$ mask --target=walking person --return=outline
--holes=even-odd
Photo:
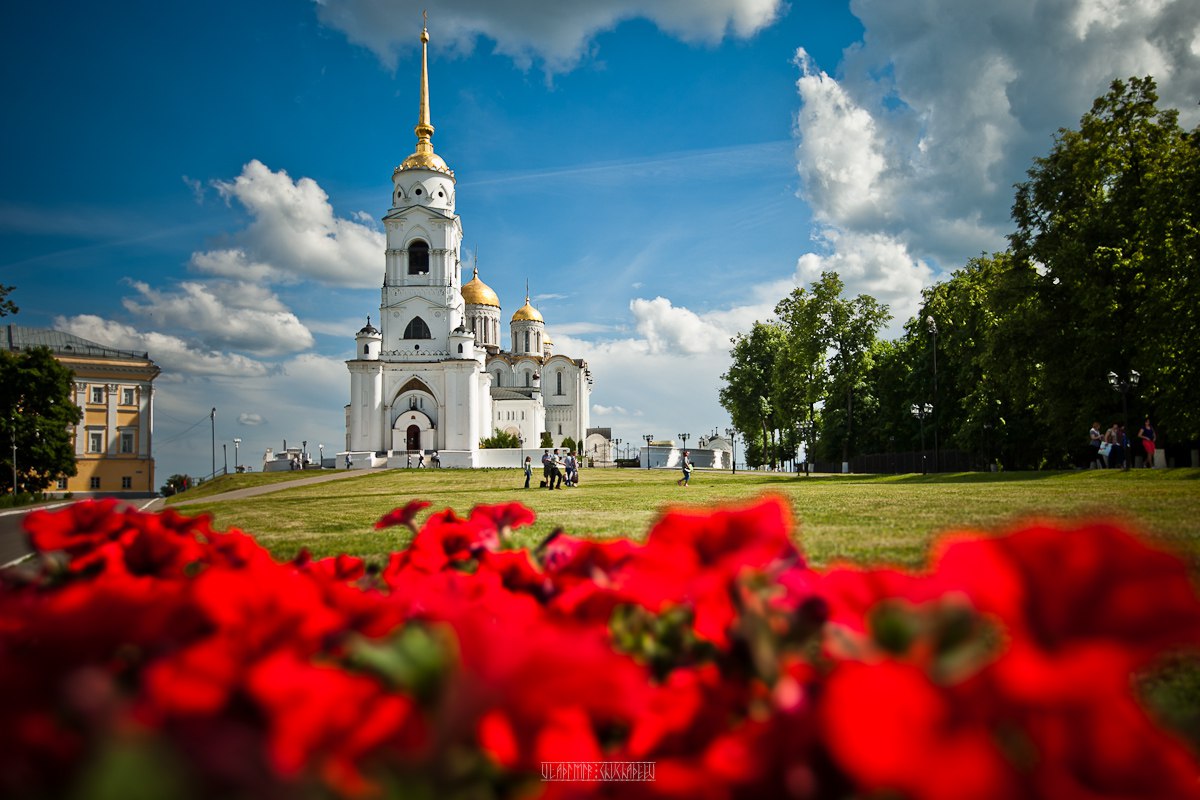
[[[1152,468],[1154,460],[1156,448],[1156,433],[1152,425],[1149,417],[1144,419],[1144,423],[1138,434],[1146,454],[1146,468]]]
[[[553,461],[549,450],[547,448],[541,458],[543,469],[543,479],[541,483],[542,487],[548,488],[552,488],[551,477],[554,469],[553,465]]]
[[[677,484],[685,487],[689,486],[690,477],[693,469],[693,465],[689,456],[689,451],[685,450],[682,455],[681,465],[682,473],[682,478],[677,481]]]
[[[524,480],[524,489],[529,489],[532,475],[531,457],[526,455],[523,466],[525,482]]]
[[[1092,450],[1092,455],[1089,464],[1089,470],[1093,464],[1100,468],[1105,468],[1106,464],[1105,457],[1107,454],[1104,447],[1103,436],[1100,430],[1100,422],[1094,422],[1089,431],[1089,445]]]
[[[424,458],[424,452],[420,451],[418,454],[418,458],[417,467],[419,469],[425,467]]]
[[[576,486],[577,466],[577,461],[573,450],[568,452],[564,458],[565,478],[565,486],[572,487]]]
[[[562,489],[563,475],[564,470],[561,457],[556,447],[551,455],[551,467],[549,489]]]

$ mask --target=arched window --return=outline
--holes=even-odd
[[[464,352],[464,348],[462,343],[458,344],[458,353],[460,353],[460,354]]]
[[[525,387],[531,387],[531,375],[527,370],[524,374],[525,380]]]
[[[369,355],[369,345],[364,345],[363,354],[365,355]]]
[[[403,335],[403,339],[432,339],[430,330],[427,324],[419,317],[415,317],[407,326]]]
[[[429,244],[421,240],[415,240],[408,245],[408,274],[413,275],[424,274],[428,274],[429,270]]]
[[[524,334],[524,352],[530,352],[530,334],[527,330]]]
[[[561,395],[563,394],[562,376],[562,372],[556,372],[556,394]]]

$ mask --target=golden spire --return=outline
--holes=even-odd
[[[403,161],[396,171],[414,168],[430,169],[453,175],[453,171],[449,169],[445,162],[434,152],[431,140],[434,130],[430,120],[429,101],[428,60],[427,56],[429,37],[427,27],[427,12],[423,11],[423,29],[420,37],[422,45],[420,94],[418,122],[414,129],[417,140],[416,151]]]

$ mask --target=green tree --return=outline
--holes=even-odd
[[[496,429],[491,437],[481,439],[479,445],[481,449],[518,448],[521,446],[521,441],[518,435],[502,431]]]
[[[0,416],[8,429],[9,447],[2,449],[4,461],[0,463],[0,487],[27,492],[41,492],[57,477],[77,474],[71,427],[81,422],[82,412],[73,401],[73,376],[71,371],[58,362],[47,347],[38,347],[19,353],[0,351]],[[16,448],[16,487],[14,487],[13,444]]]
[[[561,448],[568,451],[578,451],[580,447],[571,436],[566,436],[561,443]]]
[[[0,317],[15,314],[19,311],[18,307],[7,297],[16,287],[0,285]]]
[[[160,490],[163,495],[168,497],[182,492],[194,485],[194,479],[185,474],[172,474],[166,481]]]
[[[785,344],[784,328],[774,322],[755,322],[748,334],[739,334],[732,339],[731,366],[721,377],[725,384],[719,391],[719,402],[729,413],[736,429],[742,432],[745,438],[747,464],[776,463],[774,436],[778,407],[776,402],[775,361]]]
[[[542,431],[540,438],[540,442],[539,446],[544,449],[553,447],[553,437],[550,431]]]
[[[829,413],[826,418],[836,424],[838,415],[842,415],[841,447],[842,461],[846,462],[857,449],[853,443],[854,399],[865,392],[864,380],[871,365],[871,352],[880,329],[891,317],[887,307],[869,295],[861,294],[852,299],[841,299],[842,282],[835,273],[824,273],[821,278],[837,288],[837,298],[829,302],[828,335],[833,354],[829,362],[829,385],[830,401],[837,397],[837,405],[829,404],[840,413]]]
[[[1200,435],[1200,410],[1194,400],[1200,393],[1200,280],[1198,276],[1197,191],[1197,130],[1187,134],[1179,127],[1177,111],[1159,109],[1153,78],[1116,81],[1081,120],[1079,130],[1060,130],[1049,155],[1035,160],[1027,181],[1018,186],[1012,213],[1018,229],[1011,236],[1014,257],[1035,271],[1036,316],[1028,321],[1039,334],[1028,357],[1040,367],[1037,377],[1042,398],[1038,428],[1050,457],[1080,441],[1097,408],[1120,409],[1120,401],[1107,385],[1108,372],[1140,371],[1142,379],[1137,395],[1130,398],[1132,417],[1159,406],[1172,417],[1162,425],[1190,436]]]
[[[775,311],[784,332],[784,340],[774,363],[774,380],[782,427],[790,431],[799,429],[803,424],[814,432],[818,423],[817,405],[824,402],[829,380],[827,357],[829,343],[827,323],[831,283],[824,274],[809,290],[799,286],[777,304]],[[811,434],[805,444],[813,444]],[[832,294],[835,299],[839,289]]]

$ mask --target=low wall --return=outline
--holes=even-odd
[[[648,458],[650,468],[658,468],[677,469],[680,465],[684,448],[680,447],[654,446],[640,448],[642,468],[646,468]],[[708,469],[729,469],[728,452],[720,449],[689,449],[689,457],[694,467]]]

